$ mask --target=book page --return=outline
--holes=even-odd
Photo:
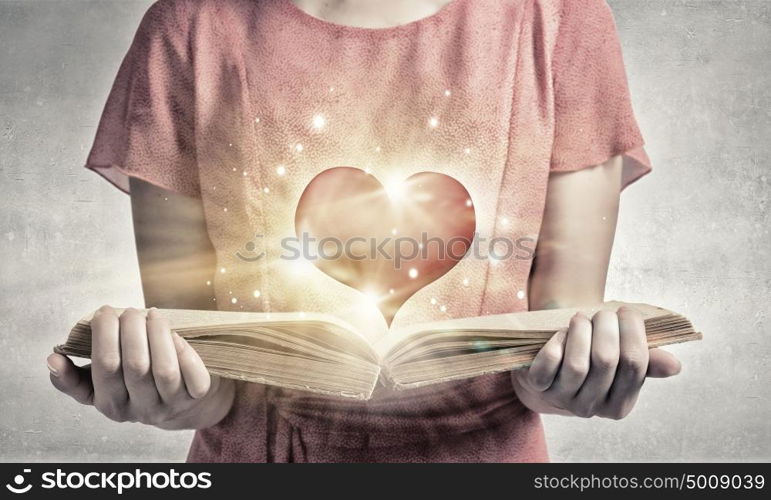
[[[602,304],[582,306],[578,307],[523,312],[447,320],[415,324],[405,328],[394,331],[375,345],[375,349],[382,360],[394,349],[419,337],[427,332],[445,331],[449,333],[466,330],[482,330],[506,332],[527,331],[555,331],[568,326],[571,317],[579,311],[590,317],[601,309],[616,311],[622,304],[634,307],[640,311],[644,319],[662,315],[669,314],[668,310],[659,307],[641,303],[628,303],[617,301],[609,301]]]
[[[302,331],[302,325],[314,322],[326,323],[336,326],[329,332],[334,332],[351,337],[351,341],[357,343],[357,347],[364,349],[371,353],[373,357],[377,357],[372,346],[372,341],[364,333],[347,322],[331,314],[304,312],[282,312],[274,313],[195,310],[175,309],[157,309],[163,316],[168,319],[173,330],[182,330],[190,328],[203,329],[210,325],[215,335],[220,333],[223,326],[231,325],[235,326],[239,325],[281,323],[285,323],[283,330],[290,329],[293,322],[298,324],[298,331]],[[93,312],[80,320],[88,322],[93,318]],[[116,313],[120,315],[126,309],[116,309]]]

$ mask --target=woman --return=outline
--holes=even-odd
[[[294,234],[294,214],[300,194],[313,177],[333,166],[354,164],[385,182],[428,169],[458,179],[472,196],[479,235],[537,241],[534,259],[463,259],[454,269],[407,300],[393,319],[394,327],[420,321],[595,303],[602,301],[621,189],[651,170],[631,106],[612,14],[603,0],[401,0],[397,1],[243,0],[160,0],[146,14],[110,94],[87,165],[130,194],[146,306],[232,310],[333,312],[365,327],[374,316],[361,305],[360,294],[319,272],[279,258],[279,240]],[[644,378],[674,376],[680,369],[677,359],[660,350],[647,350],[640,314],[630,309],[576,317],[541,350],[530,369],[399,393],[380,388],[371,402],[354,403],[209,376],[199,358],[156,311],[129,310],[119,315],[104,306],[93,320],[93,362],[89,371],[54,353],[47,359],[55,387],[117,421],[139,421],[166,429],[198,429],[188,459],[202,461],[548,461],[539,413],[623,418],[633,407]]]

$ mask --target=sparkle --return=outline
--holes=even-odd
[[[421,251],[424,247],[423,243],[419,243],[418,246],[418,247]]]
[[[397,232],[397,228],[393,228],[391,231],[391,232],[392,235],[396,235],[398,231]]]
[[[519,290],[516,295],[517,295],[517,298],[521,300],[525,298],[525,293],[523,290]]]
[[[506,226],[510,223],[509,222],[508,218],[504,217],[502,217],[500,221],[502,225]]]
[[[220,273],[222,274],[226,273],[226,269],[225,267],[221,267],[220,269]]]
[[[430,117],[428,121],[428,124],[430,128],[434,128],[438,127],[439,123],[439,119],[436,117]]]
[[[437,303],[437,302],[436,298],[433,298],[433,296],[430,300],[431,305],[436,305]]]
[[[243,176],[247,176],[247,174],[248,176],[247,171],[243,171]]]
[[[320,130],[324,128],[326,124],[326,119],[323,115],[319,114],[317,114],[313,116],[312,121],[312,127],[317,130]]]
[[[393,295],[395,292],[396,291],[392,288],[390,289],[389,290],[389,294]]]
[[[366,174],[370,174],[372,173],[372,169],[370,167],[366,167],[364,170]]]
[[[224,212],[228,212],[228,208],[226,207],[224,207],[223,210]]]
[[[304,149],[304,146],[300,143],[298,143],[294,145],[294,150],[299,153],[300,151],[301,153]]]
[[[463,152],[465,153],[463,154],[469,155],[471,153],[471,149],[467,147],[465,148],[464,148]]]
[[[444,91],[444,95],[447,97],[451,96],[451,91],[448,89],[447,89]]]
[[[259,298],[261,295],[261,294],[260,290],[254,290],[253,295],[255,298]]]
[[[330,86],[329,88],[329,92],[333,92],[335,91],[335,87],[334,86]]]
[[[229,143],[228,146],[231,147],[234,145],[231,143]]]
[[[469,286],[470,283],[468,278],[464,278],[462,282],[463,286]]]
[[[164,201],[168,201],[168,197],[164,197]]]
[[[441,305],[440,307],[440,311],[442,312],[446,312],[447,310],[447,309],[446,305]]]
[[[286,167],[283,165],[279,165],[276,169],[276,171],[277,175],[282,176],[284,176],[286,173]]]
[[[380,146],[376,146],[375,148],[375,152],[379,152],[381,151],[381,147]]]
[[[238,170],[237,169],[236,167],[232,167],[234,168],[232,169],[234,172]]]
[[[401,198],[405,193],[405,183],[398,179],[394,179],[389,181],[385,184],[385,188],[386,192],[390,199],[397,200]]]
[[[471,199],[467,199],[465,203],[465,204],[467,207],[471,207],[473,204],[472,200]]]
[[[234,304],[235,304],[239,301],[238,300],[236,297],[232,297],[231,299],[231,303]]]
[[[209,280],[207,280],[206,283],[207,286],[211,286],[211,281]]]
[[[258,117],[255,118],[255,123],[260,123],[260,118]]]
[[[418,270],[415,268],[410,268],[408,272],[408,274],[409,278],[414,279],[418,277]]]
[[[266,194],[270,192],[270,191],[269,187],[264,187],[263,190],[264,194],[265,192]]]
[[[602,218],[603,221],[606,221],[607,219],[606,215],[605,217],[604,215]]]

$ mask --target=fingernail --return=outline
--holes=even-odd
[[[50,373],[55,377],[57,377],[60,375],[59,374],[58,370],[54,368],[51,364],[49,360],[50,359],[50,355],[48,359],[47,357],[46,363]]]

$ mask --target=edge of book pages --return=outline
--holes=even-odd
[[[345,375],[344,379],[330,371],[328,375],[331,381],[326,389],[308,383],[308,373],[311,368],[327,369],[321,363],[305,358],[292,359],[286,355],[261,355],[261,373],[227,369],[228,359],[221,356],[217,358],[218,351],[190,343],[201,354],[210,373],[223,377],[331,396],[362,400],[369,400],[377,383],[386,380],[394,390],[404,390],[507,371],[528,366],[541,346],[558,330],[565,327],[576,312],[580,311],[590,316],[600,309],[615,310],[622,305],[632,306],[640,311],[646,323],[646,329],[658,318],[675,319],[688,327],[685,334],[652,338],[649,333],[649,348],[701,339],[703,334],[696,332],[686,318],[663,308],[646,304],[611,301],[595,306],[580,307],[504,314],[423,323],[395,331],[378,346],[378,351],[386,353],[398,347],[408,347],[410,339],[419,340],[421,335],[430,332],[453,333],[476,330],[511,333],[536,331],[541,334],[532,344],[477,353],[459,355],[441,360],[427,360],[402,366],[389,364],[383,355],[382,368],[376,365],[335,368]],[[217,311],[160,310],[173,315],[172,330],[182,330],[182,337],[188,337],[183,331],[192,327],[205,328],[201,320],[202,315],[209,320],[216,319],[217,327],[232,326],[259,321],[317,322],[328,323],[343,329],[366,343],[366,337],[353,329],[345,322],[331,315],[315,313],[246,313]],[[64,344],[55,347],[54,352],[85,358],[90,357],[90,344],[87,351]],[[92,314],[83,318],[73,327],[71,335],[78,329],[87,329],[89,334]],[[275,364],[275,373],[284,372],[283,376],[265,374],[265,367]],[[352,370],[361,376],[355,384],[349,375]],[[444,376],[432,376],[432,371],[446,371]]]

